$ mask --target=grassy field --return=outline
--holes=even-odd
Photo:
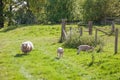
[[[14,28],[5,29],[1,29],[0,32],[0,80],[120,80],[120,46],[119,46],[118,50],[118,54],[114,55],[114,36],[103,36],[103,34],[99,33],[103,38],[106,42],[105,41],[105,46],[103,52],[99,53],[95,51],[91,53],[87,52],[81,52],[80,55],[76,55],[77,51],[77,49],[68,48],[64,48],[65,50],[63,58],[59,59],[56,58],[56,50],[58,47],[63,45],[63,43],[58,43],[60,36],[61,25],[34,25],[30,26],[26,26]],[[28,41],[28,40],[33,42],[35,49],[27,55],[22,55],[22,53],[20,49],[20,46],[23,41]],[[94,54],[95,59],[93,65],[89,66],[91,62],[91,55]],[[119,44],[117,45],[120,45],[120,39],[119,40]]]

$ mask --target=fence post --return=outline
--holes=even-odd
[[[118,27],[115,31],[115,49],[114,47],[115,51],[114,49],[114,54],[117,54],[118,48]]]
[[[95,46],[97,43],[97,28],[95,31]]]
[[[83,34],[83,28],[81,27],[79,28],[80,36],[84,35]]]
[[[62,19],[62,23],[61,30],[61,37],[59,42],[63,42],[65,40],[66,36],[66,32],[65,28],[66,22],[65,24],[65,19]]]
[[[70,27],[70,39],[71,41],[72,33],[72,27]]]
[[[92,35],[92,21],[89,21],[88,23],[89,31],[89,35]]]
[[[113,33],[115,30],[115,26],[114,21],[112,21],[112,25],[111,32]]]

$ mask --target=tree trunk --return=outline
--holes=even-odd
[[[0,0],[0,28],[3,28],[4,26],[4,22],[3,9],[3,4],[2,0]]]
[[[12,16],[12,6],[10,2],[9,10],[10,14],[9,12],[9,17],[8,26],[9,26],[13,25]]]
[[[30,8],[29,1],[30,0],[26,0],[28,9]]]

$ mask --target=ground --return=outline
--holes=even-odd
[[[57,51],[56,51],[59,46],[63,47],[62,44],[64,43],[58,43],[60,36],[61,25],[33,25],[31,26],[27,26],[17,27],[6,29],[1,29],[0,32],[0,79],[3,80],[119,80],[120,78],[120,45],[119,47],[118,54],[114,55],[114,36],[105,36],[103,40],[107,40],[103,52],[97,53],[96,51],[92,52],[81,52],[80,55],[76,55],[77,51],[77,49],[70,48],[66,48],[64,47],[65,52],[63,58],[59,59],[57,57]],[[27,41],[28,40],[32,42],[33,42],[35,49],[27,55],[22,55],[22,53],[20,49],[20,46],[23,41]],[[92,59],[92,53],[94,56],[94,63],[90,66],[89,64],[91,63]],[[119,41],[120,43],[120,38]]]

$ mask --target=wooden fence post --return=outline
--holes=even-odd
[[[70,40],[72,36],[72,27],[70,27]]]
[[[92,35],[92,21],[89,21],[88,23],[89,31],[89,35]]]
[[[115,31],[115,49],[114,47],[115,51],[114,49],[114,54],[117,54],[118,48],[118,27]]]
[[[97,28],[95,31],[95,46],[97,43]]]
[[[114,21],[112,21],[112,25],[111,32],[113,33],[115,30],[115,26]]]
[[[81,27],[79,28],[80,36],[84,35],[83,34],[83,28]]]
[[[61,35],[60,42],[63,42],[66,38],[66,32],[65,28],[66,22],[65,24],[65,19],[62,19],[62,23],[61,30]]]

